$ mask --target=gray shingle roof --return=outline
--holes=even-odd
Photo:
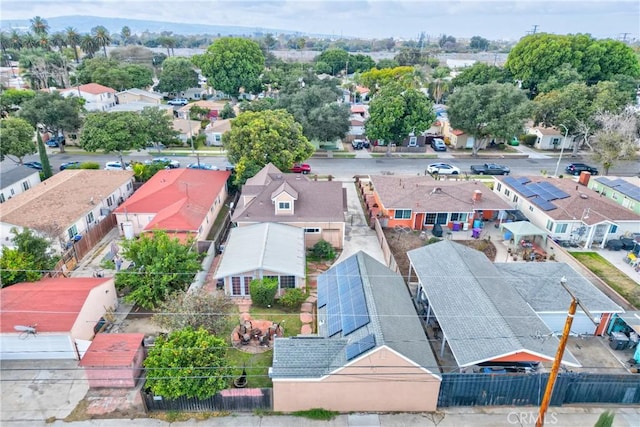
[[[554,262],[544,263],[496,263],[495,265],[506,282],[513,286],[528,304],[537,312],[559,312],[566,313],[571,301],[571,297],[559,283],[562,277],[567,277],[567,285],[587,308],[591,313],[614,312],[623,312],[624,310],[610,299],[596,287],[578,273],[569,264]]]
[[[1,187],[5,188],[34,174],[39,174],[39,171],[25,166],[19,166],[6,170],[3,169],[0,173],[0,177]],[[7,195],[4,196],[7,197]]]
[[[231,229],[229,237],[219,266],[215,274],[215,278],[221,278],[246,272],[261,269],[285,275],[292,275],[298,277],[305,277],[305,252],[304,229],[277,223],[260,223]]]
[[[522,297],[502,276],[496,267],[483,253],[460,244],[446,240],[407,252],[407,254],[416,273],[459,367],[470,366],[502,356],[524,351],[553,360],[559,341]],[[578,361],[566,350],[563,362],[578,366]]]
[[[383,346],[387,346],[413,362],[435,374],[440,373],[437,363],[413,305],[410,295],[402,277],[374,259],[364,252],[360,251],[347,259],[356,257],[363,286],[370,322],[344,337],[342,332],[333,337],[327,337],[326,306],[318,308],[318,336],[277,339],[274,345],[274,355],[272,373],[272,378],[306,378],[326,375],[348,364],[345,351],[347,345],[371,334],[375,335],[377,346],[361,354],[368,354]],[[331,274],[330,270],[322,274]]]

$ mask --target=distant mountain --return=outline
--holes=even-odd
[[[139,34],[145,31],[153,33],[160,33],[164,31],[170,31],[177,35],[200,35],[204,34],[229,36],[230,35],[250,35],[271,33],[276,34],[302,34],[299,32],[286,30],[235,26],[176,23],[120,18],[115,18],[88,16],[63,16],[61,17],[45,18],[49,24],[51,33],[62,31],[69,26],[74,27],[81,33],[90,33],[91,29],[97,26],[104,26],[112,33],[120,33],[122,27],[127,26],[135,33]],[[30,26],[29,19],[21,20],[6,20],[0,19],[0,29],[7,31],[14,29],[27,30]]]

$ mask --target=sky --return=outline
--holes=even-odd
[[[0,16],[1,20],[28,19],[38,16],[45,18],[74,15],[139,19],[159,21],[240,26],[298,31],[303,33],[372,38],[384,38],[388,37],[416,39],[421,32],[434,37],[445,34],[460,38],[469,38],[476,35],[495,40],[501,39],[516,40],[534,30],[541,32],[560,34],[588,33],[598,38],[640,40],[640,2],[636,0],[607,1],[589,0],[538,0],[526,1],[438,0],[409,1],[399,0],[264,0],[260,1],[238,0],[217,1],[163,0],[0,0]]]

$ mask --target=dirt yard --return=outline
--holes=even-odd
[[[385,236],[400,270],[401,276],[407,277],[409,269],[409,260],[406,254],[409,251],[424,246],[432,236],[422,238],[420,232],[416,231],[398,231],[394,229],[384,229]],[[456,242],[484,252],[487,257],[493,262],[496,256],[496,248],[492,242],[484,240],[457,240]]]

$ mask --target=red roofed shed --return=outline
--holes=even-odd
[[[88,379],[90,388],[113,387],[134,388],[138,379],[141,377],[143,360],[145,355],[143,346],[144,334],[136,333],[121,333],[115,334],[101,333],[96,336],[78,366],[84,368]]]

